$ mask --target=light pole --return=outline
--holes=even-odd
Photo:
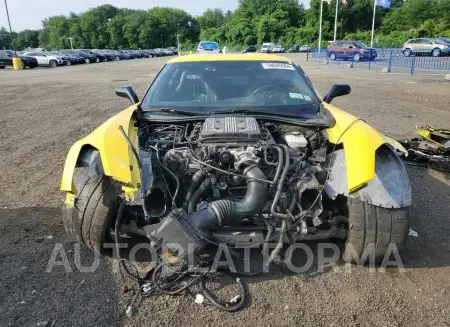
[[[71,49],[73,49],[73,41],[72,43],[73,39],[74,38],[70,37],[67,39],[70,41]]]
[[[7,2],[8,1],[4,0],[6,12],[7,13],[7,17],[10,31],[12,45],[14,50],[15,56],[17,57],[16,49],[14,40],[11,26],[9,14],[7,3]]]
[[[177,23],[177,51],[179,54],[180,50],[180,43],[179,38],[180,34],[179,36],[179,31],[180,23]]]

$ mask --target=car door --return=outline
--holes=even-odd
[[[37,55],[38,64],[41,65],[41,64],[44,65],[49,65],[50,63],[50,59],[43,53],[39,53],[41,52],[37,53],[38,57]]]
[[[354,49],[355,48],[353,44],[348,42],[345,42],[343,45],[343,56],[346,58],[351,58],[353,57]]]
[[[333,44],[332,44],[329,50],[328,51],[329,53],[334,52],[336,56],[337,57],[341,57],[343,55],[342,50],[342,46],[341,42],[337,42]],[[302,47],[302,52],[303,50],[303,45]]]
[[[7,51],[0,50],[0,66],[7,66],[11,65],[12,59],[6,52]]]

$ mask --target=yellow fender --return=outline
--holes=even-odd
[[[376,150],[385,144],[406,154],[408,153],[401,144],[379,132],[362,120],[357,121],[356,117],[340,109],[329,104],[325,104],[325,108],[332,114],[335,119],[336,123],[332,128],[328,129],[328,138],[330,143],[343,143],[347,169],[347,185],[349,193],[357,189],[374,178],[375,170],[375,156]]]
[[[115,115],[86,137],[76,142],[69,151],[64,168],[61,184],[61,190],[75,195],[77,191],[73,183],[73,176],[77,161],[84,146],[89,146],[93,147],[99,151],[104,174],[132,188],[137,188],[140,182],[139,170],[137,161],[129,147],[127,142],[120,131],[118,126],[122,126],[130,139],[137,149],[137,128],[134,127],[135,121],[133,114],[137,107],[136,104]]]

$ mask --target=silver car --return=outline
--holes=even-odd
[[[65,63],[63,59],[63,57],[43,52],[28,52],[24,54],[24,55],[36,58],[38,62],[39,66],[45,66],[56,67],[60,65],[64,65]]]

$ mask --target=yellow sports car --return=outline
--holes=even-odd
[[[350,94],[349,85],[334,85],[324,97],[320,97],[301,67],[288,58],[265,54],[197,54],[177,57],[168,61],[155,78],[140,101],[131,86],[120,87],[115,93],[132,101],[132,105],[107,121],[92,133],[74,144],[68,154],[62,178],[61,189],[65,194],[63,217],[65,229],[74,239],[92,249],[102,251],[103,244],[126,234],[129,238],[146,237],[150,246],[164,255],[165,262],[180,263],[191,254],[200,253],[207,244],[261,244],[275,243],[267,264],[279,259],[283,243],[292,243],[315,239],[346,239],[343,257],[346,261],[359,262],[366,256],[381,261],[392,244],[400,251],[404,249],[408,233],[408,210],[411,203],[410,183],[404,165],[397,154],[405,151],[401,145],[377,131],[365,122],[330,104],[334,97]]]

